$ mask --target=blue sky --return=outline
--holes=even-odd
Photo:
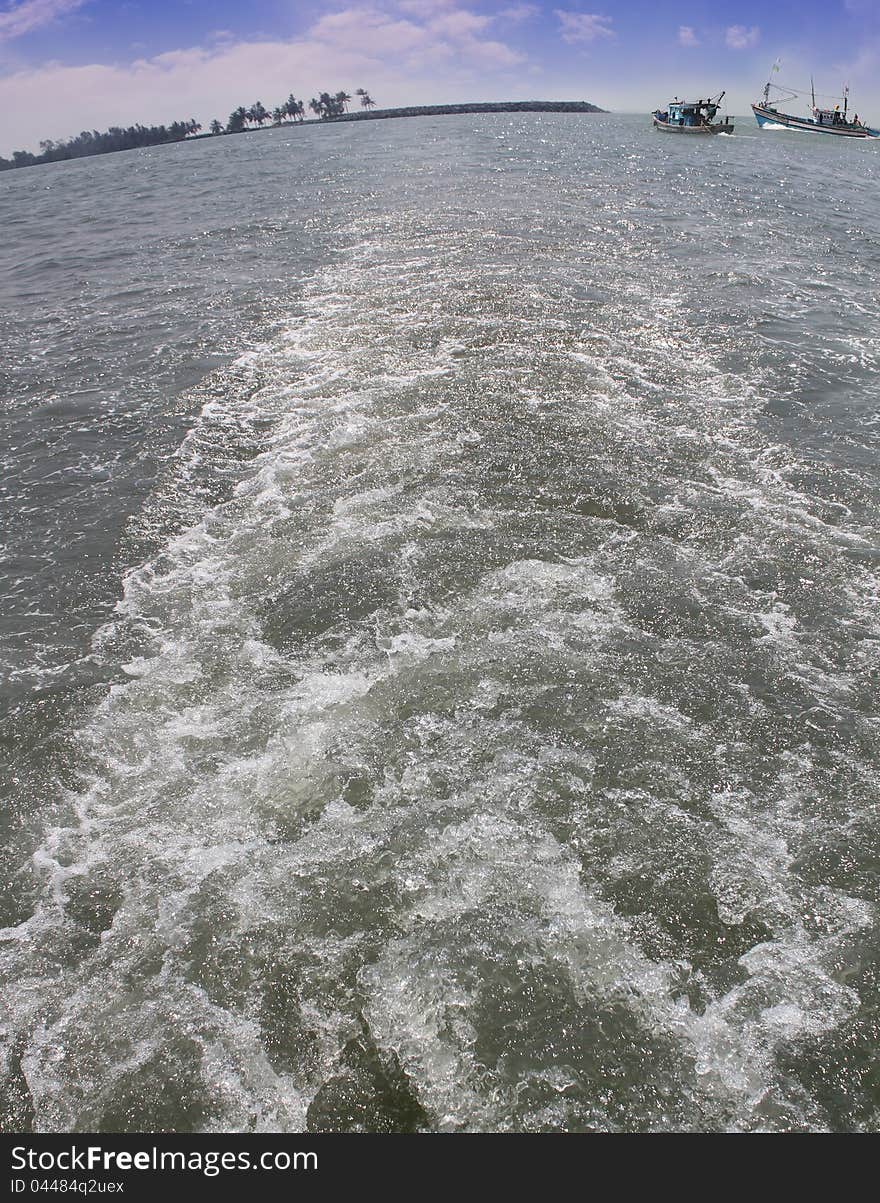
[[[730,112],[743,113],[759,92],[774,58],[782,58],[781,79],[803,87],[814,73],[819,91],[836,92],[848,80],[859,113],[880,125],[880,0],[778,0],[772,5],[745,0],[724,4],[690,3],[686,17],[664,17],[670,6],[642,0],[332,0],[322,3],[268,0],[250,6],[229,0],[0,0],[0,155],[89,128],[194,116],[205,124],[259,98],[269,109],[292,92],[306,101],[321,90],[367,88],[381,106],[494,99],[585,99],[617,111],[647,111],[677,94],[728,90]]]

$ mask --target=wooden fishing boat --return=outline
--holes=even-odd
[[[833,107],[817,107],[814,84],[811,80],[809,116],[799,116],[782,111],[778,106],[801,95],[797,89],[791,88],[786,89],[774,84],[769,79],[764,88],[762,100],[750,105],[761,129],[790,129],[803,132],[858,139],[880,138],[880,131],[865,124],[857,114],[849,115],[849,87],[844,87],[842,96],[829,98],[837,101]],[[771,92],[782,94],[771,101]],[[771,73],[778,70],[778,63],[774,63]],[[844,104],[841,110],[840,101]]]
[[[731,134],[735,131],[733,122],[727,117],[720,121],[715,121],[721,100],[726,93],[722,92],[715,98],[701,99],[696,102],[681,101],[677,97],[670,102],[665,110],[657,110],[652,114],[654,127],[658,130],[689,135],[709,135],[723,133]]]

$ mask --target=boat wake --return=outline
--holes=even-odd
[[[561,220],[488,226],[475,208],[355,222],[356,245],[308,286],[301,319],[233,368],[250,385],[211,402],[184,446],[153,515],[166,524],[171,499],[185,496],[157,553],[127,576],[115,619],[97,635],[93,654],[125,670],[79,733],[91,774],[33,860],[34,914],[2,935],[7,1115],[42,1130],[816,1130],[832,1125],[818,1064],[828,1041],[849,1039],[871,957],[873,905],[839,878],[844,855],[865,866],[862,837],[876,797],[874,717],[865,704],[879,631],[866,533],[843,503],[805,487],[802,464],[763,427],[771,361],[731,361],[724,347],[677,321],[689,286],[684,269],[637,232],[611,252],[601,224],[579,230],[576,271]],[[842,625],[865,636],[843,648]]]

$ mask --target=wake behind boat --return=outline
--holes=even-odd
[[[849,115],[849,86],[844,88],[842,98],[831,97],[837,101],[832,109],[817,106],[814,86],[811,79],[810,103],[810,115],[803,117],[781,111],[778,106],[802,95],[796,88],[784,89],[768,80],[764,87],[762,101],[751,104],[759,128],[785,128],[811,133],[817,133],[850,138],[880,138],[880,130],[871,127],[862,122],[857,114]],[[771,101],[771,92],[781,93]],[[778,70],[778,63],[774,63],[771,73]],[[843,100],[843,109],[840,108],[839,100]]]
[[[671,132],[695,135],[705,135],[734,132],[734,125],[727,116],[722,121],[714,122],[722,98],[726,94],[722,91],[717,98],[701,99],[696,102],[681,101],[677,97],[670,102],[666,110],[657,110],[652,114],[654,127],[665,132]]]

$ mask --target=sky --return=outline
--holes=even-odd
[[[256,5],[233,0],[0,0],[0,156],[17,149],[36,150],[41,139],[59,140],[85,129],[196,118],[206,127],[214,116],[225,122],[232,109],[261,100],[270,110],[292,93],[306,102],[323,91],[367,89],[380,107],[479,100],[582,99],[617,112],[648,112],[678,95],[726,92],[730,113],[747,114],[749,101],[757,98],[775,59],[782,61],[774,80],[805,88],[813,74],[818,92],[836,94],[848,81],[855,110],[880,126],[880,0],[740,0],[714,5],[698,0],[677,8],[650,0],[329,0],[261,0]]]

